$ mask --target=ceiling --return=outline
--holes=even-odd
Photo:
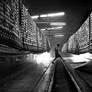
[[[48,31],[46,32],[50,40],[51,44],[51,46],[55,46],[56,43],[60,43],[61,45],[61,46],[66,42],[70,35],[71,35],[78,30],[78,29],[85,20],[91,11],[92,7],[92,5],[91,1],[85,0],[37,0],[39,1],[35,0],[23,0],[23,2],[30,13],[32,15],[37,15],[49,13],[61,12],[65,12],[65,16],[56,18],[45,19],[41,19],[41,18],[35,21],[50,21],[48,22],[54,21],[59,22],[57,21],[61,22],[65,22],[66,24],[67,25],[62,28],[64,29],[58,30],[54,30]],[[58,38],[52,37],[54,36],[52,35],[57,33],[65,35],[63,36],[65,37]],[[39,28],[49,27],[50,26],[46,24],[42,25],[44,24],[40,24],[39,26],[38,24]]]

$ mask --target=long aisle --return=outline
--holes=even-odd
[[[56,62],[55,72],[54,76],[54,80],[52,90],[52,92],[78,92],[70,77],[67,72],[65,68],[60,59],[59,58]]]

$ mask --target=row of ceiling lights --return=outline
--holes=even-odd
[[[52,13],[39,15],[31,16],[32,19],[38,19],[40,16],[41,18],[48,17],[53,17],[64,16],[66,14],[63,12],[59,12],[57,13]]]
[[[55,27],[41,29],[41,31],[50,30],[55,30],[62,29],[64,25],[65,27],[66,23],[64,22],[35,22],[39,24],[45,24],[43,23],[47,24],[51,24],[50,25]],[[39,17],[42,18],[46,18],[57,17],[64,16],[66,14],[63,12],[60,12],[56,13],[52,13],[39,15],[31,16],[32,19],[35,20],[39,18]],[[55,37],[60,37],[65,36],[61,34],[57,35],[59,34],[55,35]]]

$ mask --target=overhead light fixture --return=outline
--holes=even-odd
[[[66,14],[64,12],[60,12],[58,13],[52,13],[48,14],[48,17],[51,17],[62,16]]]
[[[60,26],[62,27],[55,27],[51,29],[62,29],[64,27]]]
[[[41,29],[41,31],[45,31],[47,29]]]
[[[60,27],[56,27],[48,28],[48,30],[59,29],[64,28],[62,26]]]
[[[58,27],[46,28],[40,30],[42,31],[49,30],[53,30],[58,29],[56,30],[61,29],[64,27],[60,26],[62,27]]]
[[[57,13],[52,13],[40,15],[40,17],[43,17],[41,18],[46,17],[53,17],[64,16],[66,14],[63,12],[59,12]]]
[[[61,37],[65,36],[61,34],[58,34],[54,35],[54,37]]]
[[[53,22],[49,24],[52,26],[65,26],[67,24],[63,22]]]
[[[31,16],[32,19],[36,19],[40,16],[37,15],[35,16]]]
[[[44,14],[39,16],[43,18],[44,17],[48,17],[48,14]]]

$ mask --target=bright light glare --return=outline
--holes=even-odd
[[[51,57],[51,53],[46,52],[38,55],[36,55],[35,59],[38,64],[40,64],[49,65],[50,63],[53,59],[53,57]]]
[[[45,31],[47,29],[41,29],[41,31]]]
[[[64,12],[60,12],[58,13],[53,13],[40,15],[40,17],[53,17],[60,16],[64,16],[66,14]]]
[[[67,24],[63,22],[53,22],[49,24],[52,26],[65,26]]]
[[[67,58],[67,57],[64,59],[70,59],[74,62],[89,62],[92,58],[92,54],[88,53],[84,53],[86,54],[75,55],[71,55],[73,56]]]
[[[48,28],[48,30],[59,29],[64,28],[62,27],[63,26],[59,27]]]
[[[40,17],[48,17],[48,14],[42,14],[44,15],[40,15]]]
[[[35,16],[31,16],[32,19],[36,19],[40,16],[37,15]]]
[[[62,26],[60,27],[55,27],[49,28],[41,29],[41,31],[50,30],[60,29],[64,28]]]
[[[62,16],[66,14],[64,12],[60,12],[58,13],[54,13],[48,14],[48,17],[51,17]]]
[[[55,35],[53,36],[55,37],[63,37],[65,35],[59,34]]]

